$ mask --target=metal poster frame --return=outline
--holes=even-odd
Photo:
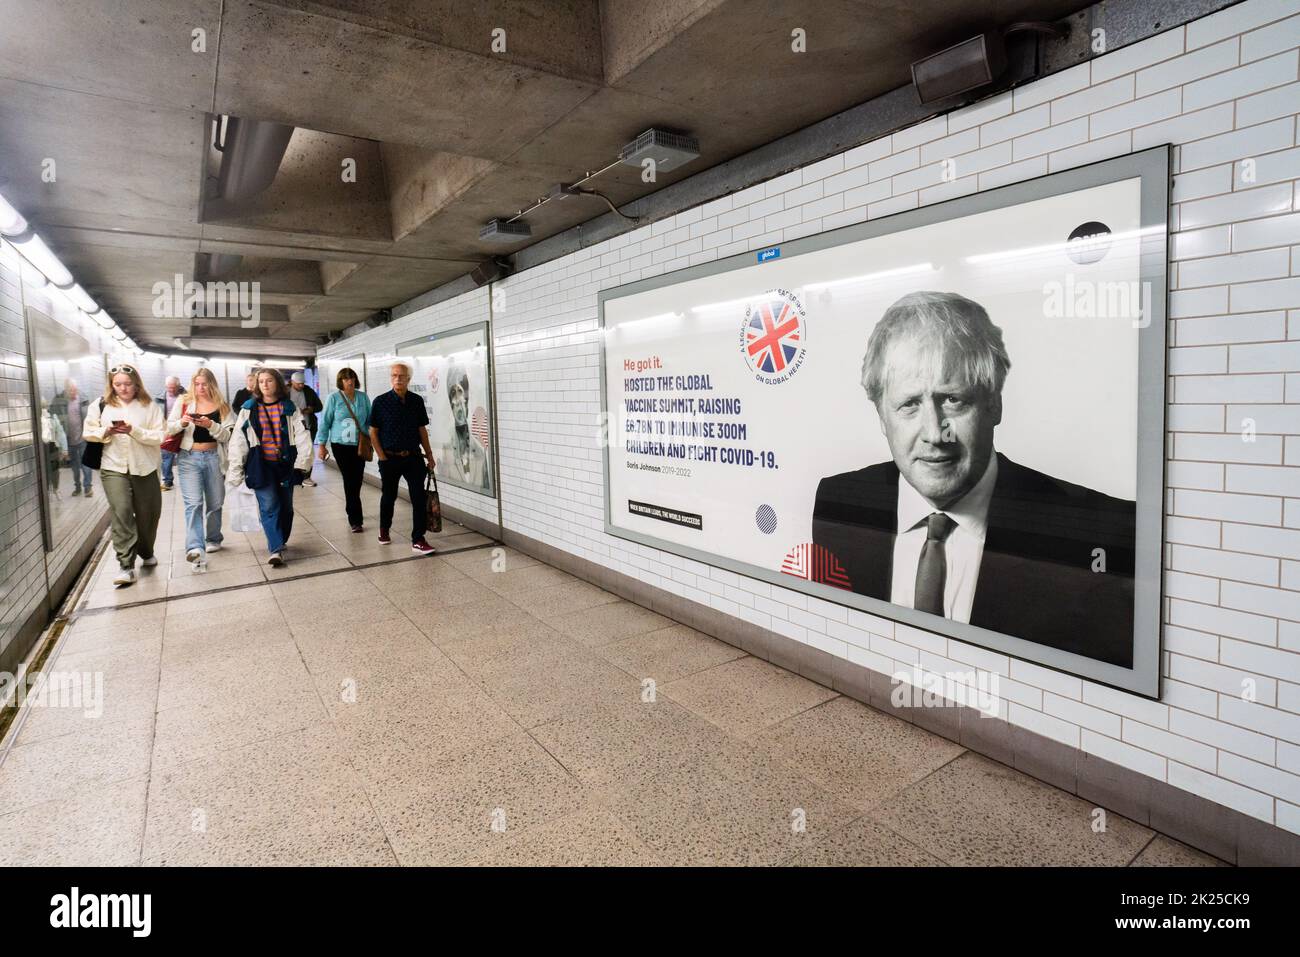
[[[786,242],[779,245],[780,261],[817,251],[1124,180],[1139,179],[1141,229],[1140,280],[1150,292],[1151,310],[1138,334],[1138,410],[1133,665],[1131,669],[909,608],[729,558],[614,525],[611,520],[609,445],[603,447],[604,530],[607,534],[868,613],[1151,698],[1160,697],[1161,612],[1164,505],[1170,146],[1165,145]],[[605,335],[606,302],[657,288],[741,269],[763,269],[763,252],[751,251],[600,291],[599,296],[601,410],[608,422]]]

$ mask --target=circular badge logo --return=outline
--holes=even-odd
[[[802,365],[806,352],[806,313],[798,298],[786,289],[775,289],[755,298],[747,306],[740,332],[740,349],[750,369],[758,381],[768,384],[779,384],[791,378]]]
[[[1078,226],[1069,235],[1067,245],[1067,254],[1076,264],[1087,265],[1100,261],[1108,252],[1112,243],[1112,236],[1110,228],[1101,222],[1089,221]]]

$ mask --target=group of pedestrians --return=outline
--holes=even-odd
[[[222,549],[222,512],[227,491],[244,483],[255,495],[270,566],[282,566],[293,525],[295,486],[309,485],[318,412],[321,439],[317,454],[322,462],[332,453],[343,478],[347,517],[353,533],[365,531],[360,493],[368,442],[378,457],[382,483],[379,542],[391,544],[390,528],[400,481],[407,480],[413,511],[412,550],[424,554],[435,551],[426,541],[425,479],[433,466],[423,399],[407,392],[412,370],[400,362],[391,368],[393,390],[372,401],[360,389],[356,371],[343,368],[337,377],[337,390],[324,405],[299,372],[287,384],[278,369],[261,368],[251,372],[232,404],[227,402],[212,371],[200,367],[184,392],[177,377],[168,377],[164,394],[151,398],[136,367],[124,362],[110,369],[106,393],[92,404],[73,393],[64,398],[76,408],[81,441],[102,443],[101,481],[110,509],[113,545],[120,568],[113,584],[123,588],[137,581],[136,564],[156,566],[155,543],[164,492],[178,482],[184,505],[187,561],[200,570],[207,567],[208,555]],[[89,474],[83,482],[89,495]]]

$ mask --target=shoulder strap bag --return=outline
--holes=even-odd
[[[182,427],[182,430],[172,435],[168,435],[160,444],[160,451],[175,454],[181,450],[181,444],[187,427]],[[182,418],[186,412],[183,403],[180,410]]]
[[[103,439],[99,440],[86,440],[82,456],[82,465],[97,471],[101,468],[103,451]],[[104,405],[104,400],[101,396],[99,400],[99,414],[102,420]]]
[[[345,405],[358,430],[357,455],[363,462],[370,462],[373,457],[373,448],[367,433],[361,424],[351,404],[341,390],[338,394]]]

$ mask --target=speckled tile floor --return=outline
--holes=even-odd
[[[363,536],[348,533],[336,472],[317,468],[318,488],[298,491],[294,543],[285,572],[268,574],[258,536],[231,535],[203,576],[185,566],[179,492],[168,492],[157,569],[129,590],[111,589],[112,555],[97,569],[51,669],[102,676],[102,707],[29,710],[0,772],[0,865],[44,864],[923,865],[1218,865],[1216,860],[1112,813],[1097,834],[1091,804],[891,716],[885,715],[522,555],[450,525],[438,547],[468,549],[429,558],[374,543],[374,519]],[[377,512],[377,491],[365,488],[367,514]],[[409,514],[400,503],[394,528],[400,532]]]

